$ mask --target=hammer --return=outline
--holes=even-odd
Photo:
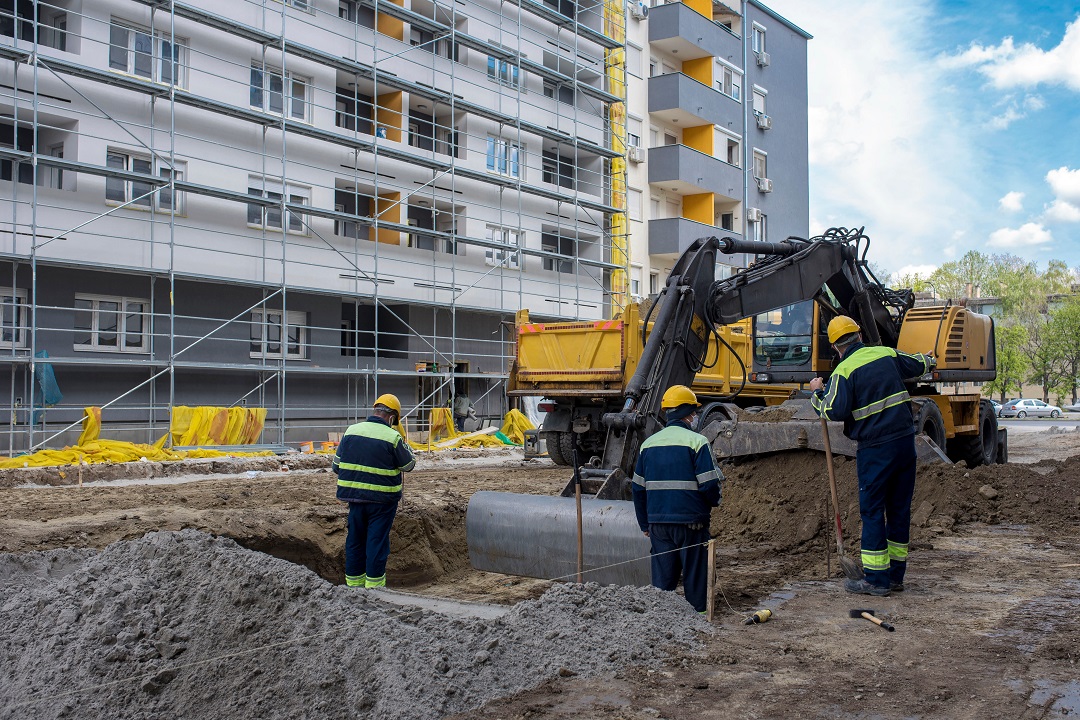
[[[890,632],[895,632],[895,627],[888,623],[876,617],[874,609],[859,608],[861,609],[851,609],[849,612],[849,617],[854,618],[864,618],[881,627]]]

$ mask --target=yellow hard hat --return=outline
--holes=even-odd
[[[665,410],[676,408],[684,405],[691,404],[696,406],[699,404],[695,393],[688,387],[684,385],[676,385],[669,388],[664,394],[662,398],[661,408]]]
[[[401,414],[401,404],[398,398],[392,394],[383,394],[376,399],[374,404],[377,406],[382,405],[394,411],[399,417]]]
[[[834,344],[841,338],[852,333],[856,333],[861,331],[860,327],[851,317],[840,315],[835,317],[829,322],[827,331],[830,344]]]

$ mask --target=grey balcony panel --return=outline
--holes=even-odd
[[[650,184],[657,184],[667,190],[672,190],[681,194],[691,194],[703,192],[711,192],[734,199],[741,199],[743,192],[743,171],[717,158],[683,145],[670,145],[650,149],[648,159],[648,178]]]
[[[727,127],[728,122],[737,123],[741,126],[740,103],[700,82],[682,73],[670,73],[649,78],[649,112],[660,119],[684,127],[691,127],[707,124],[719,124]]]
[[[724,58],[741,66],[741,39],[730,30],[695,11],[683,3],[670,3],[651,7],[649,14],[649,41],[652,46],[665,52],[678,51],[679,58],[684,60],[710,56]]]

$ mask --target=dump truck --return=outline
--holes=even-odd
[[[516,317],[516,351],[509,374],[507,394],[512,397],[543,396],[540,408],[546,415],[539,437],[544,441],[550,458],[558,465],[573,466],[575,454],[584,461],[601,454],[606,437],[602,416],[620,408],[628,381],[634,374],[653,324],[642,319],[642,305],[631,303],[613,320],[542,323],[531,320],[528,309],[519,311]],[[726,401],[741,407],[775,405],[788,399],[797,386],[746,382],[746,374],[751,362],[751,321],[747,319],[720,328],[710,337],[705,357],[691,384],[696,394],[706,402]],[[646,315],[655,310],[655,300],[647,306]]]
[[[604,437],[601,451],[586,458],[576,455],[574,475],[558,498],[486,492],[471,496],[465,526],[472,565],[481,570],[546,578],[567,577],[576,565],[578,543],[582,543],[584,564],[595,582],[642,584],[648,583],[648,549],[636,527],[629,483],[641,443],[664,425],[659,406],[664,391],[671,385],[693,385],[713,340],[719,342],[725,327],[751,319],[752,362],[748,382],[807,382],[816,375],[827,377],[835,364],[823,332],[829,320],[842,313],[858,320],[867,344],[933,354],[937,364],[929,373],[908,383],[914,427],[942,460],[963,460],[971,467],[1007,459],[1007,435],[998,425],[991,404],[976,393],[944,394],[941,385],[989,381],[997,377],[993,319],[952,304],[915,309],[913,291],[889,289],[873,277],[865,260],[870,241],[862,229],[832,228],[818,237],[767,243],[715,237],[697,239],[675,263],[659,300],[646,342],[633,350],[636,365],[629,379],[610,373],[611,388],[623,387],[619,408],[600,415],[598,427],[570,426]],[[740,423],[728,402],[705,403],[700,412],[702,427],[718,458],[813,447],[814,434],[798,423],[813,423],[812,416],[794,414],[790,423]],[[745,253],[758,257],[751,266],[719,281],[713,277],[718,253]],[[841,423],[827,423],[834,449],[843,448]],[[580,536],[577,532],[575,496],[581,497]],[[794,431],[783,435],[770,426]]]

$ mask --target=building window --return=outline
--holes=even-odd
[[[766,52],[766,31],[764,27],[754,22],[752,30],[752,48],[753,52],[758,53]]]
[[[741,100],[741,88],[742,76],[731,68],[725,65],[718,63],[719,66],[716,83],[719,91],[737,101]]]
[[[557,84],[551,81],[544,80],[544,96],[557,99],[561,102],[568,104],[574,104],[575,100],[575,91],[572,85]]]
[[[250,357],[267,359],[282,358],[283,348],[285,359],[307,359],[308,340],[307,315],[304,311],[290,311],[283,313],[280,309],[252,310],[250,322]]]
[[[629,219],[638,221],[642,220],[642,191],[630,188],[627,192],[627,207]]]
[[[518,269],[520,265],[519,260],[519,250],[523,234],[522,230],[493,225],[488,225],[486,234],[487,240],[509,246],[507,249],[487,248],[485,255],[485,261],[487,265],[495,267],[502,266],[512,269]]]
[[[184,86],[186,79],[186,40],[181,40],[155,30],[151,31],[121,24],[113,21],[110,26],[109,68],[115,70],[170,85]]]
[[[641,297],[642,283],[641,279],[643,271],[642,266],[635,265],[631,267],[630,280],[630,291],[632,296]]]
[[[106,204],[130,203],[133,207],[153,208],[159,211],[183,213],[184,193],[174,193],[171,186],[114,177],[106,177]],[[156,175],[168,181],[174,177],[179,181],[185,180],[185,163],[174,163],[172,168],[160,160],[154,161],[150,157],[111,148],[107,153],[106,165],[110,168],[152,176]]]
[[[642,49],[632,44],[628,43],[626,46],[626,70],[627,74],[640,78],[642,73],[643,56]]]
[[[655,272],[650,272],[649,277],[649,291],[650,295],[656,295],[659,291],[659,273]]]
[[[63,189],[63,172],[61,168],[44,165],[39,165],[39,184],[45,187],[56,189]],[[48,148],[48,155],[55,158],[62,159],[64,156],[64,146],[61,142]]]
[[[21,348],[26,347],[27,324],[27,292],[21,289],[0,288],[0,347],[7,348]]]
[[[375,14],[374,9],[358,3],[354,0],[339,0],[339,18],[369,28],[374,29],[375,25]]]
[[[757,150],[754,150],[753,167],[753,173],[755,178],[767,178],[767,155],[761,151]]]
[[[542,158],[543,182],[557,185],[571,190],[576,187],[576,167],[573,158],[562,156],[555,152],[543,151]]]
[[[74,302],[74,349],[105,352],[149,352],[149,301],[144,299],[76,294]]]
[[[309,13],[314,13],[313,3],[312,0],[285,0],[286,5],[290,6]]]
[[[630,116],[627,121],[627,147],[641,147],[642,124],[642,120]]]
[[[266,205],[259,203],[247,203],[247,219],[248,225],[261,228],[279,230],[283,229],[283,210],[281,205]],[[279,204],[283,199],[281,182],[252,176],[249,180],[248,195],[266,198]],[[284,186],[286,203],[306,206],[311,204],[311,188],[288,183]],[[298,234],[308,234],[305,214],[286,209],[288,232]]]
[[[575,244],[575,237],[564,237],[551,233],[543,233],[542,238],[542,250],[571,258],[576,257]],[[570,259],[553,258],[545,257],[543,261],[543,270],[569,274],[574,273],[574,261]]]
[[[45,2],[35,3],[29,0],[3,0],[0,4],[0,35],[14,37],[29,43],[34,43],[35,27],[34,17],[36,9],[37,19],[37,41],[41,44],[62,51],[66,51],[67,12],[56,8],[50,8]]]
[[[307,119],[310,91],[310,80],[259,64],[253,63],[250,70],[250,106],[269,113],[303,121]]]
[[[509,87],[516,88],[520,87],[520,68],[515,64],[488,55],[488,77]]]
[[[727,137],[726,142],[726,162],[736,167],[741,167],[741,146],[739,141]]]
[[[756,115],[762,115],[766,114],[766,98],[767,92],[763,89],[755,87],[753,91],[753,113]]]
[[[755,241],[763,242],[767,240],[767,216],[764,214],[760,214],[757,222],[753,223],[753,231],[754,229],[753,237]]]
[[[524,149],[519,143],[489,135],[487,142],[487,170],[516,178],[522,178],[521,168],[524,163]]]

